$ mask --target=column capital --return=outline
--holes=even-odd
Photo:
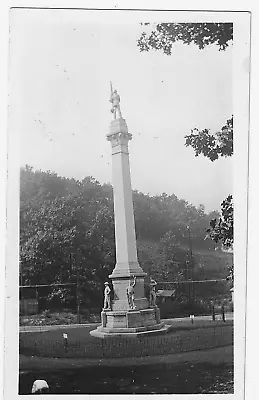
[[[112,150],[112,154],[114,154],[116,153],[116,149],[120,152],[126,152],[124,153],[128,154],[128,143],[130,139],[131,141],[132,135],[129,133],[123,133],[119,132],[121,133],[116,133],[111,135],[107,135],[107,140],[111,142]]]
[[[132,135],[128,132],[128,128],[126,122],[123,118],[118,118],[118,119],[111,121],[109,134],[107,136],[107,140],[111,142],[112,150],[112,154],[123,153],[128,154],[128,142],[132,139]]]
[[[128,132],[128,128],[125,119],[121,118],[117,118],[119,119],[112,120],[110,126],[109,132],[107,135],[107,140],[111,140],[109,138],[114,135],[119,134],[128,134],[131,136]]]

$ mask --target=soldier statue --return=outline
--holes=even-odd
[[[133,282],[132,280],[126,290],[127,292],[128,303],[131,310],[136,308],[134,300],[135,300],[134,295],[134,288],[136,284],[136,278],[137,277],[133,276]]]
[[[114,119],[121,118],[122,118],[122,116],[120,108],[120,97],[118,93],[117,94],[117,90],[113,90],[112,85],[111,83],[111,92],[110,101],[112,104],[111,112],[113,113]]]
[[[149,288],[150,286],[149,299],[150,307],[157,307],[156,302],[156,288],[157,282],[153,279],[151,277],[150,282]]]
[[[111,290],[109,286],[109,284],[110,283],[106,282],[103,284],[105,285],[104,294],[104,305],[103,310],[107,310],[107,311],[111,310]]]

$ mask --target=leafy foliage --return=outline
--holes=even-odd
[[[233,40],[233,23],[165,23],[156,24],[155,29],[149,34],[143,32],[138,40],[137,44],[141,52],[150,50],[151,49],[160,50],[167,55],[171,55],[173,44],[180,41],[185,44],[189,45],[192,43],[198,46],[199,49],[204,49],[206,46],[214,44],[218,46],[220,50],[225,50]],[[143,26],[149,26],[151,23],[144,23]]]
[[[221,130],[212,136],[207,128],[201,131],[194,129],[190,135],[186,136],[186,147],[191,146],[195,152],[195,157],[201,154],[210,159],[212,162],[216,160],[220,157],[229,157],[233,155],[233,115],[221,129]],[[233,247],[233,220],[234,218],[233,199],[231,194],[221,203],[221,216],[211,219],[210,226],[207,230],[209,237],[217,243],[221,243],[223,247],[228,249]],[[229,273],[229,279],[233,281],[233,265],[230,266]],[[194,134],[195,130],[197,133]]]
[[[226,279],[232,282],[234,281],[234,265],[232,264],[229,268],[228,275]]]
[[[79,278],[82,302],[99,304],[102,299],[103,284],[115,266],[115,247],[112,187],[108,184],[101,184],[92,177],[87,177],[80,181],[60,177],[51,172],[35,171],[30,167],[21,168],[20,227],[20,272],[22,284],[51,284],[76,283]],[[206,214],[202,205],[195,207],[174,195],[163,194],[159,196],[151,196],[135,191],[133,195],[139,260],[142,267],[159,281],[174,280],[182,280],[186,278],[186,264],[189,259],[187,225],[191,226],[193,245],[195,249],[213,250],[215,245],[211,239],[206,237],[206,229],[211,219],[220,217],[217,212]],[[47,299],[58,299],[64,304],[71,295],[71,290],[64,286],[54,286]]]
[[[221,129],[221,130],[212,136],[207,128],[201,131],[194,129],[191,134],[186,136],[186,147],[191,146],[195,152],[195,156],[199,156],[201,154],[210,159],[212,162],[216,160],[220,157],[229,157],[233,155],[233,115]],[[209,237],[217,243],[221,243],[226,248],[232,248],[233,244],[233,199],[230,194],[221,204],[221,214],[220,218],[213,218],[210,223],[210,227],[207,231]],[[232,276],[234,271],[230,271],[230,275]],[[198,132],[194,134],[195,131]]]
[[[148,51],[152,49],[159,50],[167,55],[171,55],[174,43],[181,42],[188,45],[195,44],[201,50],[207,46],[215,44],[220,50],[226,50],[233,40],[233,23],[170,23],[166,22],[158,24],[147,34],[147,31],[152,25],[148,22],[140,24],[146,27],[146,32],[142,32],[137,44],[141,52]],[[186,147],[191,146],[195,152],[195,156],[203,155],[208,158],[213,162],[220,157],[230,157],[233,153],[233,115],[220,130],[214,134],[210,133],[209,129],[198,130],[193,128],[190,135],[185,136],[185,143]],[[215,216],[210,223],[210,227],[207,231],[209,237],[217,243],[221,242],[224,247],[230,248],[233,244],[233,209],[232,196],[228,196],[228,198],[222,202],[221,217]],[[233,277],[233,267],[229,272],[229,276]]]
[[[34,171],[27,167],[21,171],[20,236],[20,258],[25,282],[32,284],[46,283],[76,282],[76,277],[79,270],[81,282],[88,291],[92,292],[101,290],[103,281],[112,270],[115,252],[114,243],[112,198],[101,196],[101,185],[91,178],[86,179],[81,182],[77,182],[73,180],[65,180],[49,172]],[[60,299],[64,298],[64,289],[55,289],[55,293],[60,293]]]
[[[217,160],[220,157],[229,157],[233,155],[233,115],[232,118],[227,120],[226,124],[222,127],[220,131],[212,135],[208,129],[199,130],[195,129],[192,130],[190,135],[185,136],[186,141],[185,143],[186,147],[191,146],[195,152],[195,156],[199,156],[201,154],[213,161]]]
[[[218,219],[213,219],[210,223],[210,227],[207,231],[212,239],[217,243],[221,241],[225,248],[232,248],[233,244],[233,203],[232,196],[230,195],[221,203],[221,217]]]

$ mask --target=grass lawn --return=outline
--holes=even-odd
[[[91,337],[89,333],[95,327],[58,327],[53,330],[29,333],[20,333],[20,361],[19,394],[29,394],[34,379],[46,379],[49,385],[51,393],[56,394],[166,394],[233,393],[233,321],[226,321],[196,320],[193,325],[186,319],[172,321],[172,331],[164,335],[135,338],[114,338],[102,339]],[[64,348],[62,333],[68,333],[68,347]]]
[[[51,394],[164,394],[233,393],[233,346],[227,346],[207,350],[169,355],[131,359],[117,359],[99,360],[73,359],[58,359],[37,357],[21,356],[20,363],[19,394],[29,394],[34,379],[46,379],[49,385]]]
[[[167,354],[175,354],[183,352],[199,350],[217,347],[232,344],[233,340],[233,321],[228,321],[224,322],[220,321],[201,320],[197,321],[192,325],[189,320],[177,321],[175,325],[172,322],[172,331],[166,334],[161,335],[143,336],[138,338],[120,337],[112,337],[101,339],[90,336],[89,332],[95,328],[91,327],[58,328],[54,330],[29,333],[20,333],[20,353],[26,355],[34,355],[47,357],[70,358],[89,358],[100,359],[105,358],[138,357],[153,356]],[[63,333],[67,333],[68,337],[67,346],[64,344]]]

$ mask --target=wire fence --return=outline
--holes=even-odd
[[[183,352],[201,350],[233,344],[233,322],[226,325],[217,325],[199,329],[188,330],[176,333],[169,333],[162,335],[135,337],[109,337],[102,339],[90,337],[86,331],[85,339],[76,340],[76,329],[73,329],[73,334],[71,339],[65,340],[60,339],[56,340],[51,338],[50,332],[27,334],[20,334],[20,353],[26,355],[35,355],[48,357],[67,358],[107,358],[136,357],[153,356],[179,353]]]

